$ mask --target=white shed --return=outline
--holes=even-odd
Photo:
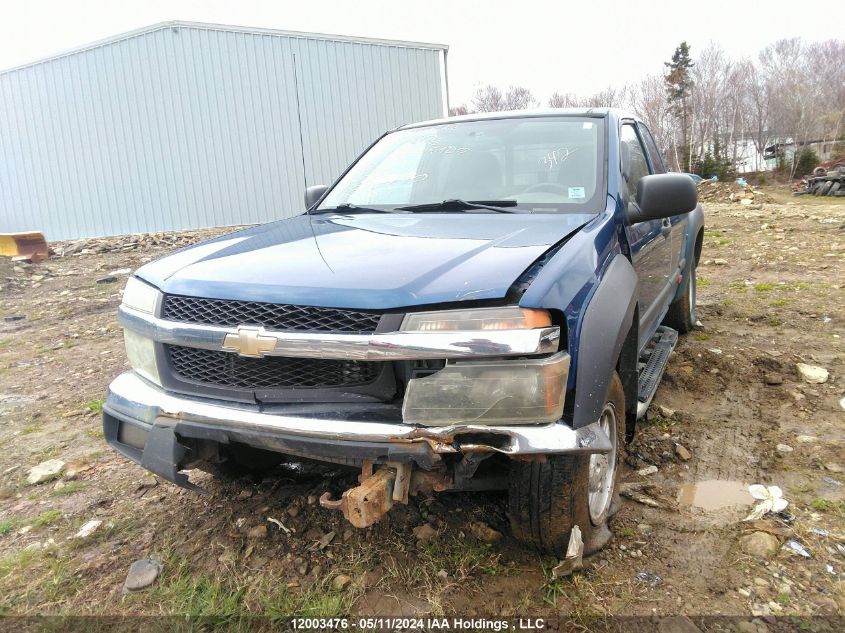
[[[405,123],[444,116],[448,111],[445,45],[371,39],[168,21],[0,73],[0,232],[42,230],[49,240],[256,223],[301,213],[305,186],[331,183],[348,163],[384,131]]]

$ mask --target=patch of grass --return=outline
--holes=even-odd
[[[628,527],[621,527],[616,532],[617,536],[621,538],[632,537],[636,535],[636,531],[632,528]]]
[[[77,481],[69,481],[61,488],[52,490],[49,496],[56,497],[67,496],[83,490],[86,486],[83,482]]]
[[[728,238],[722,238],[717,240],[718,245],[723,246],[730,244],[734,241],[733,240]]]
[[[695,335],[695,339],[698,341],[706,341],[710,339],[710,337],[708,334],[700,333]]]
[[[842,500],[836,501],[825,499],[814,499],[809,505],[815,510],[825,512],[830,512],[845,515],[845,501]]]
[[[768,315],[766,319],[767,324],[772,327],[780,327],[783,323],[779,318],[773,315]]]
[[[767,292],[772,290],[776,288],[776,284],[765,282],[759,282],[754,284],[754,289],[759,292]]]
[[[781,298],[770,301],[770,305],[773,307],[783,307],[788,305],[792,302],[789,299]]]
[[[710,230],[712,231],[704,231],[704,236],[707,237],[717,238],[722,236],[722,235],[721,231],[716,231]]]
[[[0,536],[4,536],[14,530],[17,524],[14,520],[7,519],[7,520],[0,521]]]
[[[47,526],[52,524],[64,517],[63,513],[59,510],[48,510],[43,512],[33,519],[31,523],[34,528]]]
[[[708,279],[703,277],[697,277],[696,279],[696,283],[697,287],[701,288],[705,288],[711,285],[712,282]]]
[[[789,604],[789,594],[782,592],[777,595],[777,600],[781,605],[785,606]]]
[[[104,439],[104,434],[102,429],[89,429],[85,432],[87,436],[96,439]]]
[[[103,408],[105,401],[104,399],[93,399],[85,403],[84,407],[90,411],[90,412],[99,414],[102,413]]]
[[[37,425],[26,425],[28,426],[24,426],[21,430],[21,434],[24,435],[30,434],[37,431],[40,427]]]

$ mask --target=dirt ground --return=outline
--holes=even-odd
[[[99,414],[108,383],[127,366],[116,310],[128,270],[214,231],[55,244],[58,255],[39,265],[18,266],[0,259],[0,614],[197,614],[233,617],[245,614],[455,615],[562,615],[586,626],[607,616],[741,615],[748,631],[777,630],[781,617],[845,614],[845,388],[845,199],[814,199],[771,190],[750,204],[709,202],[698,290],[698,328],[680,340],[648,416],[631,447],[623,480],[651,506],[627,498],[612,523],[613,540],[572,577],[554,580],[550,569],[558,562],[528,550],[510,537],[503,494],[448,494],[412,500],[371,529],[358,531],[315,503],[321,492],[352,480],[348,472],[287,467],[263,477],[222,481],[200,472],[191,477],[209,492],[200,496],[159,480],[106,447]],[[779,485],[789,503],[784,515],[742,522],[755,503],[746,490],[749,484]],[[159,578],[144,592],[123,593],[123,583],[131,562],[153,556],[164,564]],[[61,477],[35,486],[26,482],[30,468],[51,458],[67,464]],[[824,367],[830,373],[825,383],[812,385],[798,378],[797,362]],[[437,533],[427,540],[416,539],[413,529],[427,523]],[[90,536],[72,538],[91,519],[103,522]],[[767,533],[776,538],[772,552],[754,552]],[[807,559],[785,546],[792,539],[807,549]],[[657,473],[637,472],[654,464]]]

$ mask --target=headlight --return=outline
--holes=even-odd
[[[127,282],[123,295],[122,303],[129,308],[154,315],[160,294],[159,290],[135,277],[130,277]]]
[[[139,374],[157,385],[161,384],[156,360],[155,345],[152,339],[144,337],[129,329],[124,328],[124,337],[127,356],[131,366]],[[159,290],[135,277],[130,277],[124,290],[122,302],[125,307],[150,314],[155,314],[161,294]]]
[[[411,313],[407,314],[400,329],[404,331],[450,331],[528,329],[548,326],[552,324],[550,315],[546,310],[526,309],[515,306],[510,307],[492,308],[466,309],[431,312]]]
[[[556,421],[562,417],[570,359],[569,353],[561,352],[548,357],[534,359],[491,361],[459,361],[451,362],[431,376],[409,380],[403,405],[403,419],[405,423],[438,426],[461,424],[521,424]]]
[[[142,336],[129,329],[124,329],[124,335],[126,351],[129,362],[133,369],[143,377],[160,386],[161,384],[157,366],[154,342],[150,339]]]

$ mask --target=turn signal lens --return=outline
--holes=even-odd
[[[551,315],[546,310],[528,309],[513,306],[501,308],[487,308],[414,313],[406,314],[400,330],[407,331],[466,331],[529,329],[552,326]]]

